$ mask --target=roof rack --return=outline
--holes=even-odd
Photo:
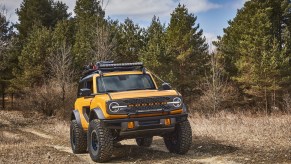
[[[128,63],[114,63],[114,61],[100,61],[102,62],[97,62],[96,65],[91,66],[93,68],[90,68],[90,66],[87,66],[86,65],[86,69],[83,73],[82,79],[87,76],[93,74],[97,73],[103,75],[103,72],[107,72],[122,71],[130,71],[139,70],[145,73],[146,70],[145,69],[142,62]]]

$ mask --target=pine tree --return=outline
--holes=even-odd
[[[24,47],[19,58],[19,63],[21,70],[21,75],[16,76],[19,78],[19,84],[17,85],[27,86],[42,85],[48,77],[49,73],[49,69],[47,69],[48,65],[47,60],[50,53],[51,41],[51,31],[49,30],[45,27],[40,28],[36,27],[34,27],[32,32],[28,39],[27,38],[27,43]]]
[[[235,79],[240,83],[244,84],[244,89],[246,93],[260,97],[260,95],[264,95],[265,109],[268,110],[269,106],[268,95],[271,90],[275,90],[279,89],[276,79],[279,73],[278,66],[278,57],[277,53],[279,52],[277,48],[276,40],[272,41],[272,36],[270,34],[271,28],[271,24],[268,18],[268,13],[266,9],[259,9],[249,20],[250,27],[248,33],[242,34],[242,39],[240,47],[241,56],[239,60],[237,60],[236,64],[239,71],[238,75]],[[272,46],[273,41],[274,43]]]
[[[52,52],[60,47],[62,47],[65,42],[66,46],[71,47],[74,42],[74,22],[73,20],[62,20],[57,23],[55,28],[52,33],[52,43],[49,51]]]
[[[21,41],[22,41],[27,38],[32,29],[33,26],[37,26],[39,27],[43,26],[48,28],[53,27],[54,27],[59,20],[67,19],[70,15],[67,12],[68,7],[64,4],[60,2],[55,2],[51,0],[23,0],[23,1],[20,6],[20,7],[16,12],[18,16],[19,20],[19,22],[16,26],[19,32],[19,36]]]
[[[95,30],[98,26],[102,27],[105,21],[104,20],[105,13],[102,9],[98,0],[79,0],[76,2],[76,6],[74,10],[76,14],[75,20],[76,26],[76,30],[75,43],[73,47],[74,60],[76,67],[80,69],[85,65],[91,62],[93,62],[92,60],[96,51],[97,51],[95,46],[94,45],[95,34]]]
[[[144,38],[143,36],[144,30],[134,23],[131,19],[127,18],[119,27],[118,35],[117,37],[119,45],[118,46],[116,50],[117,60],[119,62],[136,62],[139,60],[140,52],[144,46]]]
[[[53,9],[52,16],[53,17],[52,26],[54,26],[55,27],[59,21],[66,20],[71,16],[71,15],[72,14],[67,12],[68,8],[68,7],[65,3],[58,1],[52,3],[52,11]]]
[[[11,80],[13,78],[12,71],[14,64],[10,63],[13,61],[13,56],[10,55],[10,51],[12,47],[12,40],[13,34],[12,27],[9,26],[9,22],[6,18],[6,10],[4,7],[0,12],[0,93],[2,96],[2,106],[3,110],[5,107],[5,95],[6,95],[8,91],[10,86]]]
[[[208,70],[207,63],[209,59],[208,52],[208,46],[205,37],[203,37],[203,32],[196,23],[197,17],[194,16],[194,14],[189,13],[185,6],[179,4],[178,6],[171,15],[170,23],[166,31],[166,55],[163,59],[163,71],[164,69],[168,78],[167,80],[171,82],[182,94],[186,96],[190,96],[193,92],[199,83],[204,77]]]
[[[165,55],[166,46],[165,45],[165,26],[161,24],[160,20],[155,15],[152,20],[151,24],[147,30],[146,35],[147,33],[146,38],[147,42],[144,49],[142,50],[140,60],[144,62],[145,66],[150,70],[157,74],[162,75],[161,71],[160,71],[163,60],[163,58]]]

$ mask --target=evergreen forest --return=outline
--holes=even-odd
[[[159,17],[153,15],[150,25],[144,28],[129,18],[122,20],[116,20],[106,17],[103,4],[98,0],[77,0],[74,10],[75,16],[68,12],[68,7],[65,3],[54,0],[23,0],[19,8],[15,11],[19,19],[17,23],[11,23],[3,3],[1,7],[0,16],[0,85],[1,105],[2,109],[14,107],[39,110],[50,116],[58,115],[65,116],[71,111],[76,95],[78,82],[86,65],[100,61],[113,60],[118,63],[127,62],[125,63],[142,61],[148,70],[158,76],[180,92],[187,103],[190,112],[214,113],[218,111],[243,112],[248,111],[269,114],[276,112],[291,113],[291,0],[256,0],[246,1],[243,7],[237,11],[235,18],[229,21],[223,35],[218,37],[213,43],[214,49],[208,44],[195,14],[188,11],[187,6],[179,4],[171,13],[168,25],[160,21]]]

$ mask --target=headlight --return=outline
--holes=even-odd
[[[121,108],[125,108],[128,106],[121,106],[116,102],[111,102],[109,105],[109,110],[114,113],[118,112]]]
[[[167,104],[172,104],[174,107],[178,108],[182,106],[182,99],[179,97],[175,97],[172,102],[168,102]]]

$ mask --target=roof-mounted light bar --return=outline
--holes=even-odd
[[[101,62],[103,63],[97,63],[97,67],[100,69],[101,68],[110,68],[114,67],[112,68],[117,67],[136,67],[134,66],[138,67],[136,66],[142,67],[143,65],[143,63],[142,62],[130,63],[120,63],[112,64],[114,63],[110,64],[106,63]]]
[[[118,63],[114,64],[114,61],[100,61],[102,62],[97,62],[95,66],[90,69],[87,69],[87,70],[83,72],[83,75],[81,79],[91,74],[96,73],[100,74],[102,77],[103,73],[103,72],[120,71],[126,71],[141,70],[145,75],[146,71],[145,67],[144,67],[142,62],[130,63]]]

